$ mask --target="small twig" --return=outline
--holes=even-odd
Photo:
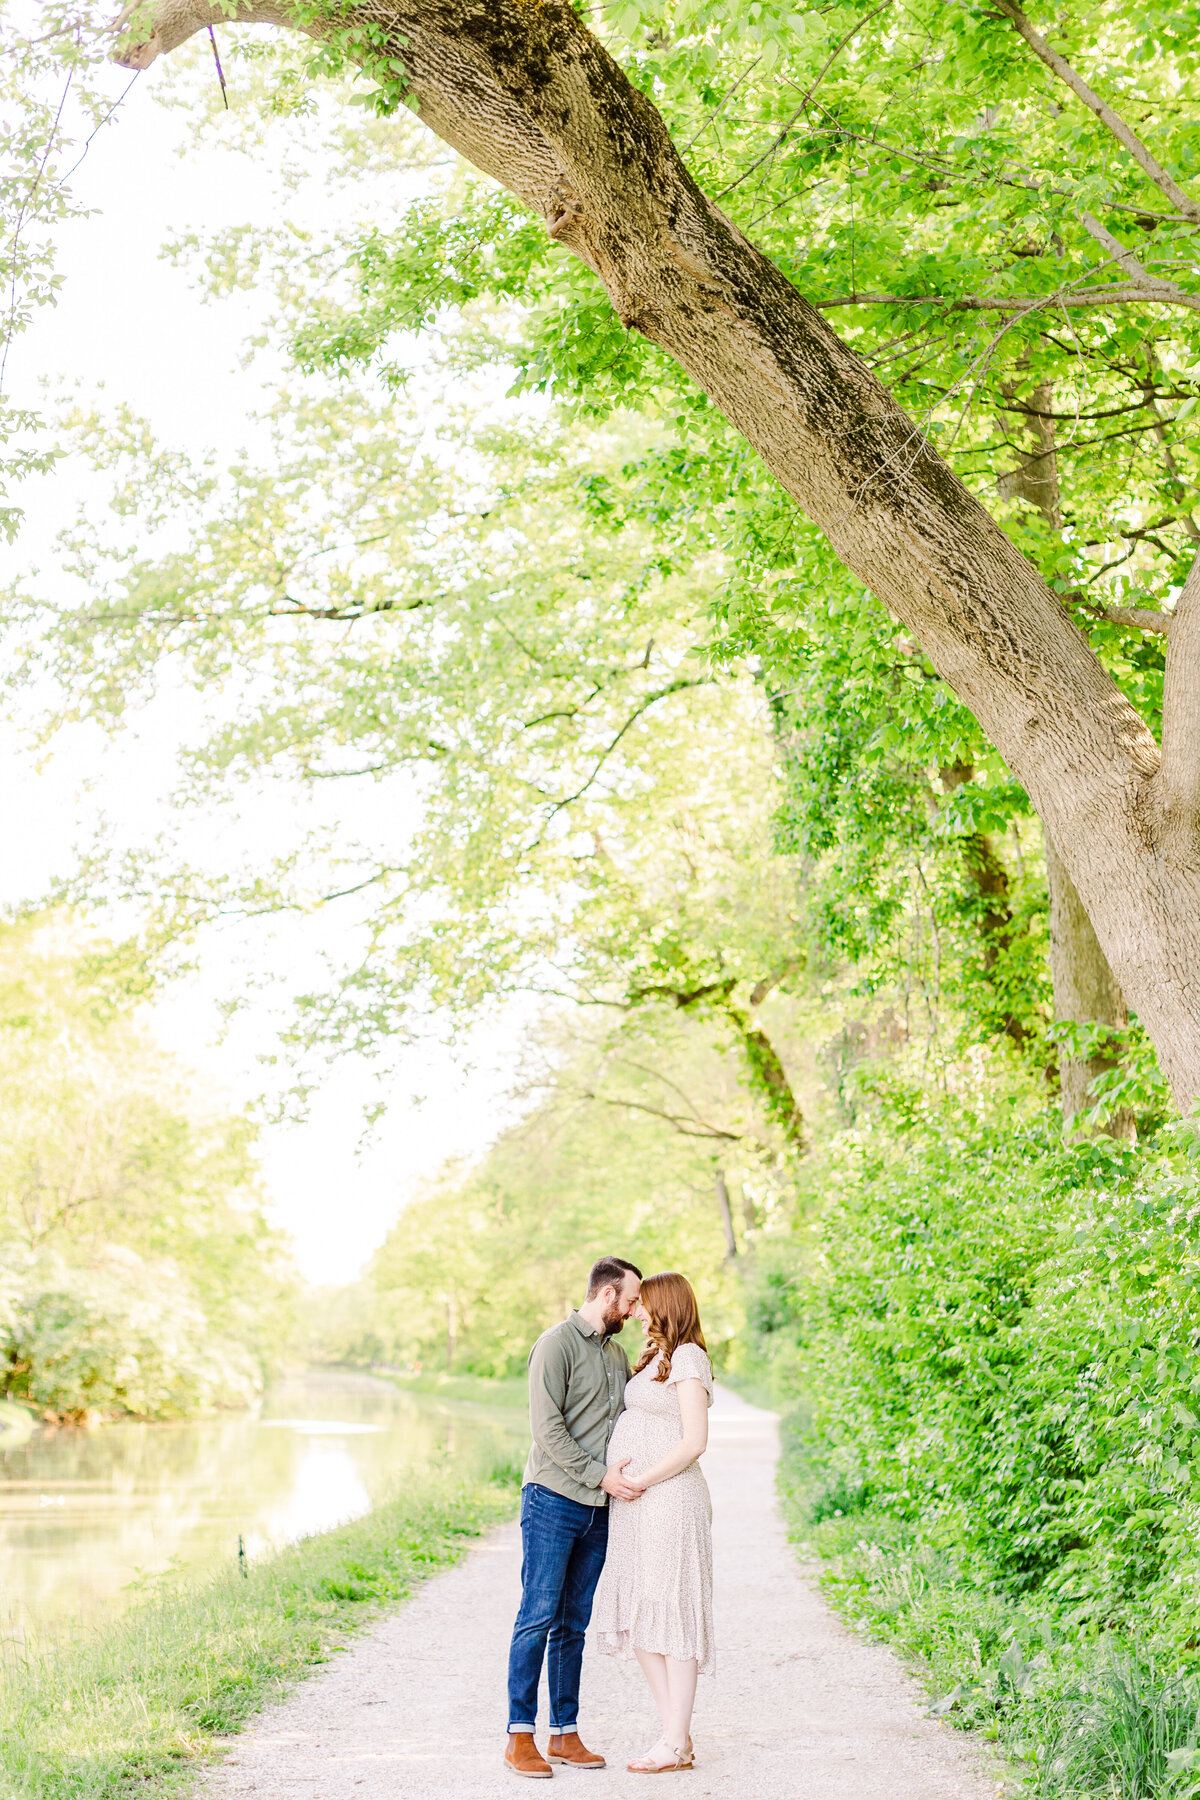
[[[761,52],[727,91],[693,137],[681,147],[681,155],[690,150],[709,127],[714,123],[717,116],[726,103],[749,76],[762,59]]]
[[[37,166],[33,181],[18,207],[9,249],[12,265],[9,302],[2,354],[0,358],[0,395],[2,395],[9,350],[15,334],[18,304],[18,253],[21,233],[27,213],[32,205],[42,181],[57,136],[75,72],[73,67],[68,73],[48,137]]]
[[[225,79],[219,55],[214,27],[210,24],[208,28],[216,69],[225,107],[228,111],[229,105]]]
[[[766,150],[735,179],[719,191],[716,198],[720,199],[737,187],[766,162],[784,142],[815,93],[816,89],[842,50],[861,29],[891,4],[893,0],[882,0],[880,4],[852,27],[837,44],[783,127]]]

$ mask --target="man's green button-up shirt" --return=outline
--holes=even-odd
[[[624,1401],[624,1390],[631,1373],[627,1356],[612,1337],[605,1338],[575,1310],[566,1320],[544,1332],[532,1348],[529,1359],[530,1424],[533,1439],[522,1484],[536,1483],[583,1505],[605,1506],[608,1498],[600,1486],[606,1471],[605,1452]]]

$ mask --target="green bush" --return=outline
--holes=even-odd
[[[1015,1597],[1050,1597],[1080,1622],[1108,1628],[1127,1620],[1189,1640],[1200,1599],[1200,1490],[1191,1473],[1200,1405],[1200,1188],[1194,1165],[1101,1143],[1065,1148],[1043,1129],[1002,1130],[963,1114],[921,1109],[904,1138],[877,1131],[831,1156],[826,1198],[812,1270],[794,1298],[792,1331],[827,1461],[844,1484],[867,1484],[875,1508],[918,1524],[930,1544],[952,1547],[979,1580]]]
[[[216,1333],[183,1273],[170,1261],[149,1261],[121,1246],[109,1245],[93,1253],[90,1267],[81,1268],[50,1252],[9,1267],[8,1303],[0,1320],[0,1390],[44,1416],[74,1420],[92,1413],[163,1418],[185,1416],[221,1406],[248,1406],[263,1386],[262,1363],[249,1345]]]
[[[806,1419],[792,1427],[782,1482],[793,1530],[825,1558],[828,1588],[841,1607],[921,1663],[939,1710],[957,1723],[984,1728],[1033,1766],[1035,1791],[1048,1796],[1200,1795],[1200,1670],[1200,1171],[1182,1148],[1128,1149],[1105,1140],[1064,1147],[1054,1121],[1018,1123],[896,1092],[888,1100],[897,1130],[879,1120],[818,1154],[810,1178],[822,1202],[800,1238],[774,1244],[756,1271],[750,1305],[756,1364],[804,1395]]]

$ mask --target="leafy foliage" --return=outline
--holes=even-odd
[[[327,1319],[332,1352],[495,1374],[517,1369],[530,1335],[566,1304],[591,1253],[613,1248],[694,1272],[728,1366],[804,1393],[814,1412],[803,1528],[834,1549],[841,1600],[927,1658],[948,1716],[1002,1731],[1029,1756],[1043,1794],[1184,1793],[1194,1781],[1196,1549],[1196,1179],[1183,1132],[1139,1150],[1063,1143],[1043,1112],[1051,1046],[1041,834],[1024,795],[965,709],[685,377],[616,321],[596,282],[506,198],[458,167],[404,210],[321,238],[282,228],[181,245],[217,292],[271,282],[297,375],[272,414],[272,455],[216,466],[117,417],[74,419],[72,442],[111,476],[118,530],[88,518],[63,543],[69,585],[19,595],[26,677],[59,688],[49,721],[89,716],[116,730],[171,666],[221,702],[186,758],[183,802],[263,779],[378,790],[387,826],[398,794],[420,794],[419,827],[215,875],[164,849],[117,872],[87,867],[78,892],[166,890],[147,947],[188,936],[232,899],[249,910],[360,901],[363,956],[303,1000],[292,1040],[304,1050],[379,1049],[435,1008],[454,1025],[521,991],[612,1028],[540,1024],[551,1064],[525,1081],[529,1110],[475,1169],[454,1169],[401,1217],[365,1283]],[[1160,713],[1165,616],[1198,542],[1196,221],[1030,48],[1009,5],[731,9],[715,0],[631,0],[598,15],[605,41],[662,109],[701,183],[842,331],[1057,590],[1094,650],[1153,727]],[[1199,12],[1086,0],[1052,28],[1055,46],[1141,133],[1173,187],[1196,179]],[[295,49],[245,54],[240,133],[253,151],[282,123],[343,101],[347,56],[366,54],[364,126],[339,138],[340,172],[411,156],[404,73],[369,22],[299,75]],[[1162,1089],[1134,1026],[1092,1099],[1162,1125]],[[511,395],[467,420],[441,375]]]
[[[450,1163],[428,1190],[404,1208],[358,1288],[352,1289],[330,1319],[320,1350],[329,1358],[499,1376],[523,1374],[531,1339],[582,1300],[581,1283],[591,1262],[604,1253],[627,1256],[645,1270],[684,1268],[698,1289],[710,1351],[720,1363],[735,1353],[742,1314],[738,1261],[789,1206],[788,1159],[778,1138],[769,1135],[736,1056],[702,1020],[647,1021],[616,1034],[572,1035],[529,1084],[530,1108],[474,1167]],[[717,1174],[732,1202],[728,1232],[722,1218]]]
[[[0,932],[0,1099],[6,1122],[0,1170],[0,1391],[52,1418],[116,1413],[167,1416],[251,1400],[287,1343],[294,1279],[280,1238],[261,1213],[247,1122],[217,1104],[203,1105],[130,1014],[129,998],[107,959],[63,923],[37,921]]]
[[[920,1658],[943,1715],[999,1736],[1032,1766],[1032,1790],[1044,1795],[1190,1794],[1197,1699],[1195,1623],[1197,1504],[1194,1451],[1200,1404],[1196,1295],[1200,1253],[1200,1178],[1187,1150],[1134,1151],[1100,1140],[1067,1148],[1037,1120],[960,1098],[951,1109],[902,1083],[877,1089],[871,1125],[829,1147],[810,1179],[826,1204],[797,1223],[799,1242],[775,1241],[758,1269],[747,1326],[777,1388],[804,1395],[788,1476],[795,1531],[827,1555],[831,1589],[845,1608]]]

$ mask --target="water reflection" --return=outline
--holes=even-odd
[[[21,1637],[27,1629],[119,1608],[141,1586],[172,1570],[235,1559],[240,1534],[250,1555],[358,1516],[375,1501],[438,1466],[480,1471],[521,1453],[526,1435],[521,1413],[470,1407],[402,1392],[384,1380],[345,1372],[316,1372],[283,1381],[269,1392],[258,1412],[164,1425],[118,1424],[92,1432],[70,1427],[41,1433],[0,1455],[0,1631]]]

